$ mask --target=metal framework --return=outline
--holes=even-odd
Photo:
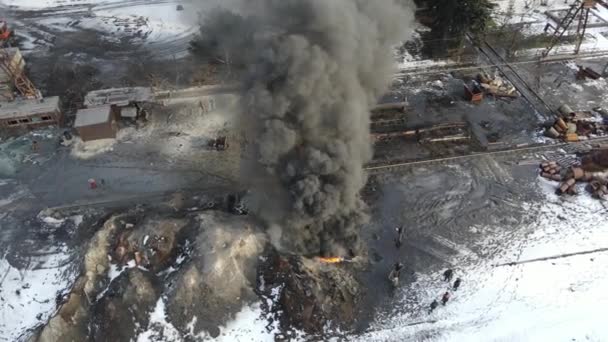
[[[574,53],[578,54],[584,38],[591,9],[595,8],[598,0],[577,0],[571,6],[566,14],[554,30],[552,38],[546,49],[542,54],[542,57],[546,57],[569,29],[575,20],[578,18],[578,21],[576,35],[576,44]],[[549,29],[550,25],[546,25],[545,32]]]
[[[0,49],[0,67],[13,81],[15,87],[24,98],[33,99],[41,99],[42,97],[40,92],[26,75],[23,71],[17,69],[17,67],[12,65],[11,62],[10,57],[6,49]]]

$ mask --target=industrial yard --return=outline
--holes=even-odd
[[[463,1],[490,3],[491,23],[483,34],[467,28],[458,47],[440,45],[457,38],[433,38],[434,16],[442,1],[379,1],[375,7],[359,0],[285,2],[282,7],[269,0],[256,0],[266,11],[239,1],[0,0],[0,341],[317,341],[608,340],[599,311],[608,301],[603,267],[608,250],[608,225],[604,224],[608,191],[608,2],[599,0]],[[312,34],[297,25],[316,27]]]

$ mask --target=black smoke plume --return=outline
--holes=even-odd
[[[217,59],[245,69],[244,75],[243,120],[249,130],[248,141],[252,142],[256,171],[246,175],[253,185],[255,211],[269,224],[274,242],[284,250],[298,253],[335,255],[357,250],[360,246],[358,233],[367,220],[366,207],[359,195],[367,180],[363,167],[372,157],[369,108],[375,104],[392,80],[394,69],[393,46],[409,36],[413,14],[407,7],[395,0],[250,0],[243,2],[237,11],[223,10],[209,12],[202,24],[200,45],[213,47]]]

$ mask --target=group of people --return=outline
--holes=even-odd
[[[441,300],[441,304],[445,306],[448,302],[452,296],[452,292],[457,291],[461,285],[462,281],[463,280],[459,277],[452,283],[454,275],[454,271],[451,269],[447,269],[443,274],[443,281],[450,284],[447,291],[443,293]],[[404,266],[401,262],[395,262],[395,263],[388,276],[389,280],[394,287],[398,286],[400,274]],[[405,229],[401,226],[395,228],[397,235],[394,240],[396,248],[398,249],[402,246],[405,235]],[[436,299],[431,303],[429,313],[430,313],[439,306],[439,301]]]
[[[442,295],[441,299],[441,303],[445,306],[450,299],[451,298],[451,294],[450,290],[457,291],[461,285],[462,279],[458,277],[452,285],[452,281],[454,274],[453,269],[448,269],[443,273],[444,281],[450,283],[450,286],[446,292]],[[430,305],[429,314],[440,305],[436,298]]]
[[[403,268],[403,264],[400,262],[395,262],[395,263],[388,276],[389,280],[394,287],[398,286],[401,271]],[[395,244],[398,249],[401,247],[405,234],[405,229],[401,226],[396,228],[397,236],[395,239]]]

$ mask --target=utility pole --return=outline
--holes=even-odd
[[[551,40],[545,51],[542,53],[542,57],[546,57],[569,29],[574,21],[578,18],[578,21],[576,33],[575,55],[579,53],[586,31],[590,12],[597,4],[597,0],[576,0],[562,19],[555,29]],[[549,23],[545,29],[545,33],[549,28]]]

